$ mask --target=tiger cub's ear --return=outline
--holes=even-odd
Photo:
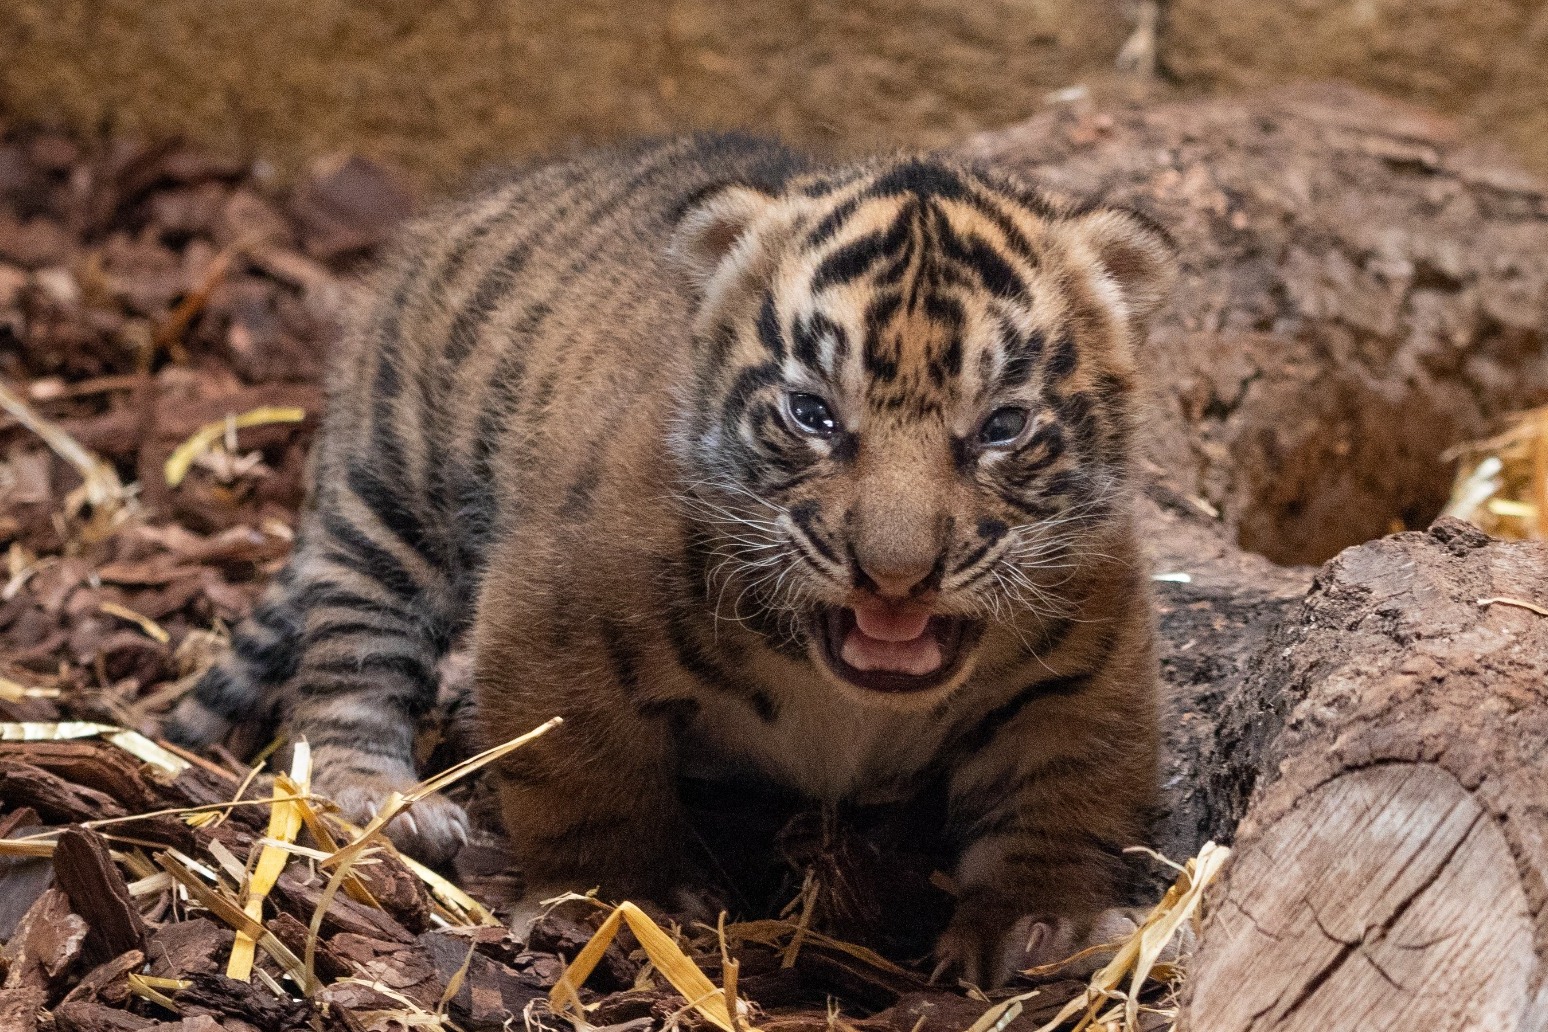
[[[669,254],[701,289],[707,286],[726,260],[748,240],[748,231],[757,218],[775,203],[775,198],[756,189],[739,185],[721,186],[694,200],[679,217],[669,248]]]
[[[1100,268],[1101,278],[1116,296],[1107,298],[1110,303],[1116,301],[1122,314],[1130,318],[1145,319],[1165,302],[1176,275],[1176,250],[1171,238],[1162,228],[1144,216],[1126,209],[1098,208],[1077,215],[1071,220],[1072,238],[1078,249],[1087,252]]]

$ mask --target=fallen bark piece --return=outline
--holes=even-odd
[[[446,1003],[459,1026],[471,1029],[501,1029],[511,1015],[521,1015],[532,1001],[548,998],[548,990],[532,977],[526,976],[477,952],[475,943],[441,932],[429,932],[420,936],[416,945],[432,959],[440,992],[444,994],[455,978],[460,980],[460,986]]]
[[[165,925],[150,937],[146,950],[150,963],[150,975],[163,978],[187,978],[199,973],[214,973],[222,969],[234,937],[234,932],[207,918],[199,917]]]
[[[368,938],[408,943],[413,941],[414,936],[386,912],[368,907],[339,892],[334,895],[325,913],[322,924],[322,933],[330,936],[340,932],[348,932]],[[311,880],[294,869],[288,869],[278,880],[272,898],[304,924],[309,925],[321,899],[325,884],[322,880]]]
[[[354,872],[386,913],[390,914],[410,932],[424,932],[430,925],[430,898],[423,882],[394,853],[382,852],[373,864],[358,866]]]
[[[101,836],[89,829],[69,828],[61,834],[54,853],[55,881],[69,899],[73,909],[85,919],[91,929],[86,941],[86,959],[93,964],[101,964],[121,954],[145,949],[147,930],[124,881]]]
[[[278,997],[262,986],[229,978],[219,973],[202,972],[188,976],[189,986],[177,991],[175,998],[185,1017],[198,1015],[202,1012],[223,1018],[236,1017],[271,1032],[286,1032],[291,1029],[305,1027],[310,1010],[306,1003]]]
[[[44,990],[34,987],[0,988],[0,1028],[12,1032],[34,1032],[39,1026],[39,1016],[48,998]]]
[[[53,883],[53,869],[49,858],[40,856],[0,857],[0,943],[8,941],[15,932],[26,912]],[[29,807],[23,807],[0,818],[0,838],[20,838],[39,830],[39,816]]]
[[[38,900],[24,917],[15,934],[0,951],[0,962],[6,971],[4,989],[34,989],[49,993],[63,984],[80,958],[88,929],[84,919],[70,911],[68,899],[59,889],[48,889]]]
[[[144,1017],[122,1010],[87,1001],[77,1001],[63,1004],[52,1013],[58,1032],[167,1032],[179,1028],[181,1023],[167,1023]]]
[[[145,963],[146,958],[144,953],[134,950],[107,961],[86,974],[81,980],[66,996],[64,1002],[85,1001],[96,1002],[112,1007],[121,1007],[127,1004],[130,996],[126,979],[129,973],[141,970]],[[7,1027],[0,1023],[0,1028]]]
[[[1548,621],[1520,607],[1478,607],[1479,597],[1502,596],[1548,601],[1548,543],[1497,543],[1465,524],[1443,519],[1427,534],[1404,534],[1347,551],[1323,569],[1308,599],[1271,637],[1259,666],[1223,708],[1223,734],[1272,717],[1274,707],[1290,710],[1282,732],[1231,760],[1266,773],[1238,831],[1235,860],[1226,872],[1192,970],[1185,1028],[1261,1032],[1356,1027],[1447,1029],[1537,1027],[1527,1018],[1548,977],[1548,656]]]
[[[345,938],[343,934],[330,939],[319,938],[315,944],[314,968],[319,977],[326,982],[348,977],[356,973],[348,959],[334,949],[333,942]],[[304,957],[310,933],[309,928],[290,914],[282,912],[269,919],[266,923],[271,932],[298,957]],[[382,944],[387,947],[396,944]]]
[[[0,744],[0,758],[19,761],[43,769],[74,784],[88,787],[104,793],[134,812],[156,808],[160,795],[150,787],[139,771],[139,761],[113,744],[92,740],[68,740],[63,741],[11,742]]]
[[[93,820],[126,816],[128,811],[110,796],[92,788],[71,783],[41,768],[11,759],[0,759],[0,796],[8,806],[29,805],[46,820],[56,823],[79,823]]]

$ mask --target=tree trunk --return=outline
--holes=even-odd
[[[1548,601],[1548,544],[1493,542],[1467,525],[1444,519],[1427,534],[1406,534],[1347,551],[1323,569],[1306,601],[1270,636],[1260,665],[1225,703],[1219,745],[1227,752],[1215,786],[1232,781],[1234,764],[1271,774],[1237,830],[1235,857],[1218,891],[1192,972],[1186,1027],[1206,1030],[1544,1028],[1548,941],[1548,618],[1532,609]],[[1252,726],[1254,710],[1280,699],[1298,700],[1280,734],[1263,747],[1230,754],[1231,735]]]

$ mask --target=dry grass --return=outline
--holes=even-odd
[[[1548,539],[1548,405],[1519,414],[1511,419],[1509,427],[1498,435],[1451,449],[1443,458],[1458,462],[1458,472],[1451,499],[1443,514],[1469,521],[1493,536],[1508,540]]]
[[[210,844],[212,867],[174,849],[160,849],[151,856],[159,873],[140,852],[114,853],[134,878],[130,891],[135,897],[176,884],[184,900],[191,900],[233,929],[235,937],[226,968],[227,977],[244,981],[265,975],[253,967],[257,949],[266,952],[305,996],[315,996],[326,987],[316,974],[314,959],[322,918],[339,889],[369,906],[379,906],[351,869],[370,862],[373,853],[394,848],[383,832],[392,819],[422,800],[546,733],[562,721],[555,718],[532,731],[460,763],[402,794],[394,794],[365,828],[357,828],[328,814],[332,804],[310,793],[311,756],[303,741],[295,746],[291,773],[277,775],[271,799],[243,801],[244,780],[231,804],[178,808],[84,824],[104,832],[114,824],[152,816],[172,816],[198,827],[221,810],[240,805],[266,805],[271,809],[267,835],[257,841],[255,854],[245,866],[215,839]],[[291,861],[301,859],[331,873],[316,909],[303,956],[297,956],[263,924],[263,902]],[[176,776],[190,763],[138,733],[111,726],[81,722],[55,723],[0,723],[0,741],[59,741],[95,737],[112,743],[167,776]],[[406,866],[423,880],[435,904],[435,916],[447,926],[476,926],[497,923],[482,906],[437,874],[403,857]],[[60,828],[0,842],[0,856],[52,856]],[[131,992],[177,1012],[175,992],[186,985],[170,979],[141,979],[131,984]],[[438,1024],[416,1009],[400,1017],[410,1027]],[[320,849],[294,843],[302,827],[308,828]],[[138,844],[107,832],[108,840],[132,846]],[[336,830],[350,836],[341,845]]]

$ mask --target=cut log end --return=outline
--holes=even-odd
[[[1497,824],[1452,775],[1432,764],[1388,763],[1340,775],[1312,792],[1240,854],[1193,978],[1192,1028],[1285,1032],[1337,1028],[1522,1028],[1531,1003],[1529,988],[1537,979],[1532,917],[1512,853]]]

